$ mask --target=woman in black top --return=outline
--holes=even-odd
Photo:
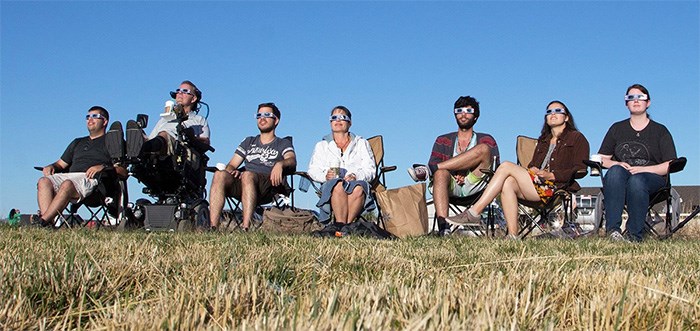
[[[609,168],[604,178],[603,190],[605,197],[604,202],[606,213],[606,231],[612,240],[626,240],[620,233],[623,207],[627,205],[628,218],[627,225],[630,240],[641,241],[644,228],[644,223],[651,194],[659,190],[665,183],[665,178],[668,174],[668,166],[671,160],[677,158],[672,136],[666,127],[650,119],[648,113],[651,100],[648,90],[640,84],[635,84],[627,88],[625,102],[631,117],[613,124],[608,131],[598,152],[601,156],[603,167]]]

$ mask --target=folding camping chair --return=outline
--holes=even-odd
[[[650,234],[659,239],[665,239],[670,237],[691,220],[700,212],[700,208],[696,208],[685,220],[679,223],[678,211],[673,208],[674,193],[672,194],[673,189],[670,180],[671,174],[682,171],[685,167],[687,160],[685,157],[680,157],[670,161],[668,168],[668,174],[666,177],[666,182],[664,186],[650,195],[650,199],[645,222],[645,227]],[[664,227],[664,232],[662,233],[656,230],[654,226],[655,215],[654,206],[661,203],[665,203],[665,219],[663,219]],[[603,167],[601,162],[586,160],[583,162],[592,169],[596,169],[601,179],[601,184],[604,184],[604,176],[602,176]],[[605,214],[604,209],[599,214],[598,227],[604,226]],[[601,186],[601,195],[599,195],[599,207],[603,208],[604,191]]]
[[[96,175],[98,182],[98,187],[93,193],[76,203],[69,203],[63,214],[59,214],[54,223],[54,227],[58,228],[62,226],[70,227],[79,226],[92,226],[93,223],[96,227],[104,226],[119,226],[121,229],[126,224],[128,219],[127,214],[128,193],[127,186],[127,177],[121,178],[114,169],[106,169]],[[83,218],[79,212],[82,206],[89,215],[87,218]],[[44,168],[36,166],[35,169],[40,171]]]
[[[262,224],[264,210],[274,207],[281,208],[288,206],[294,207],[294,201],[293,194],[294,190],[293,183],[288,177],[294,174],[294,172],[288,173],[285,172],[284,177],[285,185],[279,190],[274,192],[270,199],[263,199],[258,201],[253,217],[253,222],[249,225],[254,229],[258,229]],[[229,229],[233,229],[241,227],[243,222],[242,215],[242,201],[230,196],[225,197],[227,209],[222,212],[223,223],[227,224]],[[205,171],[215,172],[219,169],[215,167],[207,167]],[[293,137],[287,136],[281,139],[293,141]],[[245,167],[241,166],[238,170],[245,171]]]
[[[575,221],[573,206],[575,200],[573,196],[574,192],[563,189],[557,189],[550,198],[545,201],[540,200],[536,202],[518,199],[520,214],[520,229],[519,237],[524,238],[537,228],[543,234],[549,233],[552,230],[557,230],[561,229],[567,237],[575,238],[593,232],[591,231],[584,231]],[[526,167],[530,164],[537,144],[537,139],[532,138],[521,135],[517,137],[516,150],[518,165]],[[587,174],[587,170],[580,170],[574,173],[570,179],[570,184],[577,179],[583,178]],[[561,228],[556,225],[554,221],[550,220],[550,215],[560,216],[561,220]]]
[[[386,189],[386,173],[396,170],[397,166],[386,166],[384,162],[384,151],[383,138],[380,134],[367,139],[368,142],[372,150],[375,162],[376,172],[374,180],[370,182],[370,192],[376,200],[374,194],[379,191],[382,191]],[[297,172],[294,174],[300,176],[300,182],[299,189],[303,192],[307,192],[310,185],[314,190],[315,192],[320,198],[321,192],[320,188],[322,183],[314,181],[307,172]],[[377,205],[377,224],[381,224],[383,227],[383,219],[378,203]],[[364,219],[361,214],[360,218]]]

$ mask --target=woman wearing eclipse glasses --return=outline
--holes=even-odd
[[[664,185],[670,160],[677,158],[673,139],[667,128],[649,118],[648,110],[651,100],[648,90],[640,84],[635,84],[627,88],[625,102],[630,114],[629,118],[613,124],[609,129],[598,152],[601,156],[602,166],[609,169],[604,178],[603,190],[605,196],[604,203],[606,214],[606,231],[611,240],[618,241],[632,240],[641,241],[644,228],[644,224],[650,196]],[[628,217],[627,226],[629,237],[625,238],[620,234],[623,206],[627,205]]]
[[[331,133],[316,144],[308,168],[308,174],[314,181],[321,182],[321,196],[317,205],[320,209],[320,215],[319,220],[324,223],[329,220],[331,211],[335,217],[335,222],[340,226],[353,221],[364,211],[374,210],[375,205],[370,193],[370,187],[369,182],[374,179],[376,171],[374,157],[370,146],[366,139],[349,132],[352,123],[350,110],[343,106],[338,106],[332,109],[330,120]]]
[[[505,162],[500,165],[479,200],[458,217],[445,219],[450,223],[460,225],[459,220],[471,222],[479,222],[481,213],[500,193],[501,199],[501,204],[508,227],[509,238],[516,239],[518,231],[518,199],[532,201],[545,200],[553,195],[554,191],[559,188],[574,192],[581,187],[575,181],[571,181],[572,175],[581,169],[587,169],[582,160],[588,159],[589,151],[589,143],[582,133],[576,128],[573,117],[564,103],[556,100],[549,103],[546,108],[544,122],[531,162],[526,168],[510,162]]]

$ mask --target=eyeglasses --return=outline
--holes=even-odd
[[[474,114],[475,112],[474,108],[468,107],[461,107],[459,108],[455,108],[454,110],[454,114],[463,114],[461,113],[468,114]]]
[[[566,110],[561,108],[556,108],[552,109],[547,109],[546,112],[547,115],[554,114],[566,114]]]
[[[350,122],[351,120],[350,116],[339,114],[337,115],[331,115],[330,117],[330,121],[345,121]]]
[[[625,101],[630,101],[637,100],[644,101],[648,100],[648,96],[645,94],[631,94],[629,95],[625,95]]]
[[[179,88],[174,91],[176,95],[181,93],[189,95],[194,95],[193,91],[189,89],[181,89]]]
[[[267,118],[276,118],[275,114],[271,112],[264,112],[260,113],[256,113],[255,116],[256,119]]]
[[[102,115],[98,113],[89,113],[85,116],[86,120],[93,119],[104,119],[106,118]]]

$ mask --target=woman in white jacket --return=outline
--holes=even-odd
[[[309,166],[308,174],[314,181],[321,182],[321,197],[317,205],[320,209],[320,221],[325,223],[330,219],[331,210],[337,224],[341,226],[355,220],[364,211],[374,210],[375,205],[370,193],[370,182],[374,179],[376,172],[374,157],[369,144],[366,139],[349,132],[351,125],[351,113],[345,106],[337,106],[331,111],[330,124],[332,133],[326,136],[319,142],[315,146]]]

